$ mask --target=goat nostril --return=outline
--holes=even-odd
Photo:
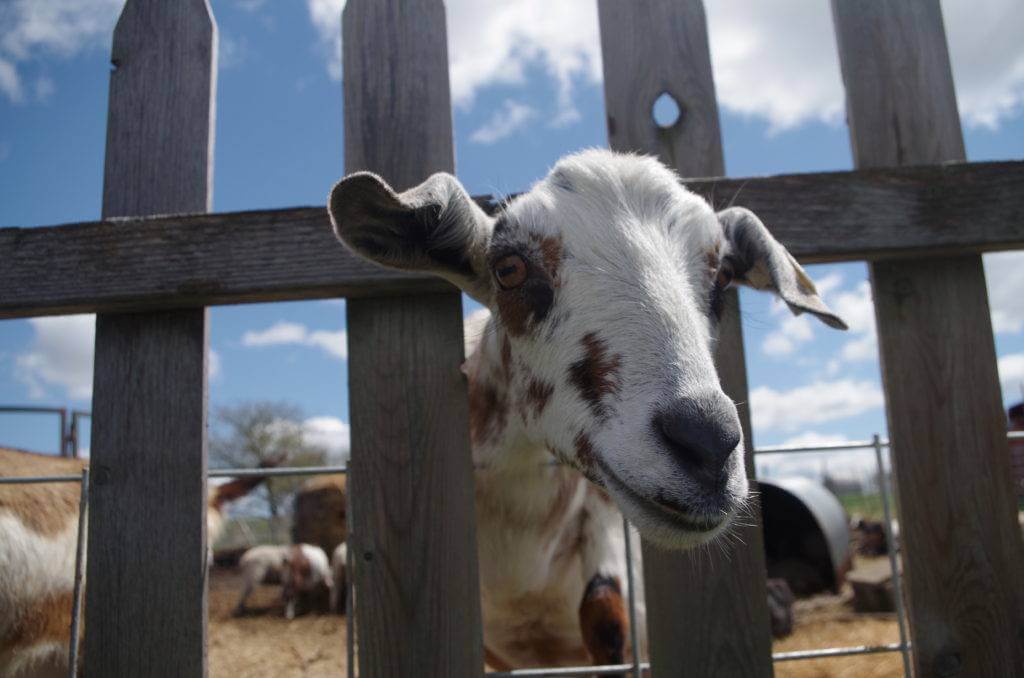
[[[656,415],[654,423],[662,441],[689,470],[704,479],[720,483],[725,465],[741,441],[741,435],[738,424],[731,417],[704,415],[688,401],[680,401]]]

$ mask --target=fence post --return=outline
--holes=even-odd
[[[206,569],[205,524],[207,322],[205,308],[134,314],[102,314],[97,318],[91,454],[91,475],[88,538],[85,659],[89,676],[202,676],[206,674]],[[103,217],[207,211],[210,203],[216,49],[216,28],[206,0],[171,2],[128,0],[114,31],[103,199]]]
[[[361,676],[466,676],[482,674],[483,663],[474,508],[474,486],[468,432],[468,411],[465,383],[459,369],[463,356],[461,298],[455,290],[434,295],[348,299],[347,310],[352,456],[350,461],[353,537],[350,558],[358,559],[355,572],[358,661]],[[343,19],[346,171],[369,169],[382,175],[400,191],[436,172],[454,170],[444,4],[441,0],[348,0]]]
[[[701,0],[659,0],[640,3],[599,0],[599,10],[609,142],[614,150],[654,153],[685,177],[723,176],[724,164],[704,11]],[[770,625],[767,604],[765,561],[758,500],[753,496],[749,526],[735,528],[740,541],[711,551],[708,557],[662,551],[644,541],[643,556],[651,663],[655,676],[707,675],[768,676],[772,674]],[[748,475],[754,480],[753,446],[738,294],[729,292],[722,321],[716,362],[723,389],[738,405],[747,449],[746,464]],[[652,115],[652,106],[661,93],[669,93],[679,106],[680,118],[669,128],[658,127]]]
[[[915,672],[919,676],[1022,676],[1024,671],[1024,559],[1009,478],[1009,461],[991,321],[981,256],[971,255],[938,259],[883,261],[870,265],[894,469],[897,485]],[[844,82],[853,155],[858,168],[964,160],[965,156],[939,0],[892,2],[833,0],[832,7]]]

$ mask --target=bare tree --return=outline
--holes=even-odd
[[[263,465],[286,466],[313,466],[325,464],[327,450],[308,441],[302,425],[303,417],[300,408],[285,402],[253,401],[219,408],[216,413],[215,429],[210,439],[210,452],[211,466],[215,468],[253,468]],[[306,478],[300,476],[269,478],[253,496],[264,503],[271,522],[271,534],[275,541],[287,538],[280,524],[283,508],[291,505],[289,499]]]

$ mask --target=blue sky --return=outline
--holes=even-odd
[[[450,0],[448,10],[457,173],[471,193],[506,193],[525,189],[566,152],[606,144],[596,12],[592,2]],[[221,37],[215,156],[214,207],[215,211],[324,204],[326,193],[343,169],[342,114],[338,33],[340,0],[211,0]],[[0,226],[28,226],[97,219],[100,211],[109,63],[109,36],[120,6],[119,0],[11,0],[0,8]],[[842,90],[827,4],[711,2],[707,4],[728,174],[732,176],[847,169],[852,165],[843,114]],[[744,291],[742,299],[756,443],[860,440],[885,429],[866,266],[850,264],[809,267],[831,305],[851,323],[851,333],[838,333],[786,313],[767,296]],[[211,310],[212,408],[250,399],[288,400],[303,408],[311,436],[337,449],[345,445],[348,419],[343,301],[217,307]],[[1024,11],[1014,0],[943,2],[970,161],[1024,158],[1024,50],[1018,38]],[[92,318],[88,317],[0,321],[0,404],[49,404],[88,409],[91,388]],[[1006,400],[1020,400],[1024,368],[1024,254],[985,259]],[[44,417],[0,415],[0,443],[33,449],[56,449],[55,422]]]

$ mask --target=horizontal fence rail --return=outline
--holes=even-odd
[[[338,297],[425,294],[452,289],[437,277],[388,271],[356,257],[336,243],[325,208],[296,208],[276,210],[113,219],[49,227],[0,229],[0,318]],[[1024,161],[981,163],[959,163],[899,168],[732,179],[724,178],[686,180],[688,186],[721,207],[734,202],[756,211],[776,236],[801,262],[812,263],[1024,249],[1024,233],[1018,218],[1024,211]],[[490,213],[500,208],[496,200],[486,196],[475,199]]]

